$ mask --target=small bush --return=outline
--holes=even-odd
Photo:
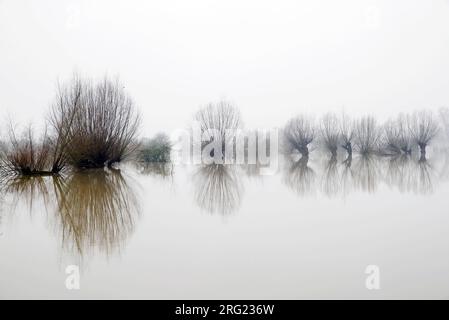
[[[146,140],[141,143],[139,147],[137,156],[139,161],[148,163],[149,162],[170,162],[170,156],[172,145],[169,138],[166,134],[160,133],[155,136],[154,138]]]
[[[36,139],[30,126],[24,134],[20,138],[16,136],[15,130],[11,126],[10,131],[10,144],[2,146],[2,156],[0,157],[1,169],[3,174],[20,175],[26,176],[35,175],[57,174],[59,169],[55,168],[52,155],[53,145],[52,141],[45,132],[41,139]]]

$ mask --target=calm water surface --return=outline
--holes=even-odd
[[[0,298],[138,298],[161,299],[245,299],[358,298],[365,299],[388,298],[449,298],[449,157],[442,155],[424,163],[407,159],[353,158],[352,163],[312,159],[307,163],[282,160],[278,174],[260,177],[257,166],[199,166],[189,165],[145,166],[125,165],[118,170],[92,171],[67,175],[60,178],[46,177],[4,181],[1,189],[0,256]],[[71,264],[80,265],[81,290],[67,290],[65,286],[65,268]],[[381,290],[367,290],[365,286],[365,268],[369,265],[379,265]]]

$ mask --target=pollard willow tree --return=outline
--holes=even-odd
[[[284,128],[284,136],[287,152],[291,152],[298,151],[304,159],[308,159],[309,155],[309,149],[310,145],[314,140],[316,136],[316,131],[314,127],[313,121],[309,118],[303,115],[299,115],[288,122]]]
[[[409,124],[409,128],[410,134],[413,140],[418,146],[420,149],[420,160],[425,162],[426,158],[426,151],[427,147],[437,134],[439,129],[438,124],[434,117],[432,112],[428,111],[419,111],[421,112],[416,112],[411,116]]]
[[[135,140],[140,123],[140,118],[133,101],[125,91],[123,86],[118,79],[112,80],[106,77],[99,82],[83,79],[75,75],[72,80],[64,85],[59,86],[57,96],[52,108],[50,120],[55,135],[54,162],[57,166],[65,166],[67,163],[78,168],[101,168],[121,161],[131,154],[136,147]]]
[[[346,113],[342,113],[339,125],[340,127],[340,133],[341,145],[344,150],[346,150],[347,154],[347,159],[344,161],[350,165],[351,161],[353,152],[353,142],[355,134],[355,128],[354,121],[349,118]]]
[[[409,128],[410,118],[408,115],[401,114],[394,120],[390,120],[385,123],[383,127],[382,142],[382,150],[384,154],[388,155],[397,156],[402,154],[407,156],[411,155],[412,149],[412,138],[410,134]]]
[[[320,121],[319,132],[320,139],[324,147],[327,151],[331,153],[332,160],[337,157],[337,152],[339,144],[340,137],[339,130],[339,122],[338,117],[331,113],[328,113],[322,117]]]
[[[196,112],[193,119],[198,122],[201,133],[201,142],[194,141],[194,143],[201,143],[201,150],[207,147],[211,146],[210,155],[214,157],[217,156],[216,151],[220,151],[222,159],[228,146],[229,147],[233,148],[238,130],[242,128],[242,121],[240,113],[236,106],[229,102],[223,100],[216,103],[210,103]]]
[[[370,116],[364,116],[356,121],[354,133],[355,133],[354,139],[354,143],[357,150],[362,156],[366,156],[379,152],[379,147],[380,137],[381,137],[379,128],[374,117]]]

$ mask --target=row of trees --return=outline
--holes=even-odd
[[[422,111],[411,114],[401,114],[396,118],[390,120],[383,124],[379,124],[373,116],[366,116],[352,121],[345,113],[340,116],[330,113],[315,121],[310,117],[303,115],[298,116],[290,120],[284,128],[284,141],[287,152],[298,152],[304,159],[308,158],[311,146],[317,146],[328,152],[333,158],[337,156],[337,149],[342,148],[347,154],[348,158],[352,157],[353,151],[357,152],[363,155],[375,154],[382,155],[410,155],[415,147],[419,149],[421,160],[425,160],[427,148],[439,131],[439,123],[431,111]]]
[[[300,115],[290,120],[283,129],[283,143],[284,149],[287,153],[298,152],[304,160],[307,159],[311,150],[315,148],[323,149],[330,154],[331,158],[336,158],[338,149],[343,149],[347,155],[348,159],[352,158],[353,151],[363,155],[375,154],[380,155],[411,155],[413,150],[418,150],[422,161],[426,159],[427,148],[443,127],[449,138],[449,110],[443,108],[440,113],[442,119],[441,124],[431,111],[421,111],[410,114],[402,114],[381,124],[372,116],[365,116],[358,119],[352,119],[344,113],[340,115],[329,113],[316,120],[306,115]],[[200,109],[195,115],[194,119],[199,122],[202,134],[215,130],[215,135],[208,141],[202,141],[202,148],[218,137],[222,144],[222,154],[224,154],[225,145],[234,145],[228,142],[234,141],[237,130],[242,128],[242,122],[239,110],[229,102],[222,101],[216,104],[210,104]]]
[[[75,75],[70,81],[59,86],[46,125],[44,132],[40,138],[36,138],[31,127],[19,136],[11,125],[9,132],[10,143],[0,148],[5,150],[0,158],[2,172],[30,175],[57,174],[69,166],[76,168],[101,168],[121,161],[131,154],[135,154],[143,162],[167,162],[170,158],[171,143],[167,135],[158,135],[154,139],[137,142],[137,133],[140,123],[140,118],[132,100],[118,80],[104,79],[96,82]],[[439,131],[439,124],[432,112],[422,111],[411,114],[403,114],[382,124],[378,123],[374,117],[368,116],[357,119],[351,119],[346,115],[326,114],[317,121],[305,115],[300,115],[290,120],[283,129],[283,141],[286,151],[299,153],[304,161],[308,159],[312,147],[318,147],[328,152],[332,158],[336,158],[339,149],[345,150],[349,161],[354,151],[364,155],[372,154],[393,155],[410,155],[415,148],[419,150],[421,160],[425,160],[427,148]],[[225,145],[233,145],[238,130],[242,128],[242,120],[238,108],[226,101],[206,105],[195,114],[194,119],[200,124],[201,134],[211,135],[209,141],[201,139],[201,148],[205,147],[216,140],[220,140],[221,154],[225,154]],[[449,111],[441,113],[442,122],[448,134],[449,122]],[[216,143],[210,153],[217,151]]]

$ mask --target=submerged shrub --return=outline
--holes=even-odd
[[[52,156],[52,151],[54,146],[52,141],[45,131],[43,135],[40,139],[35,139],[32,128],[30,127],[18,138],[14,130],[11,125],[9,134],[10,138],[9,145],[4,144],[1,149],[2,154],[0,158],[1,170],[3,175],[24,175],[22,176],[36,175],[57,174],[60,170],[54,166],[54,160]]]
[[[110,166],[114,163],[119,162],[128,157],[135,147],[134,140],[140,123],[140,119],[132,100],[125,92],[119,80],[112,81],[106,77],[101,81],[95,83],[90,80],[84,80],[75,76],[70,83],[59,87],[56,100],[53,106],[50,121],[59,147],[55,152],[55,157],[62,162],[66,162],[78,168],[100,168],[106,166]]]
[[[169,162],[172,145],[170,140],[168,136],[164,133],[160,133],[153,138],[142,141],[138,149],[137,155],[137,159],[142,162]]]

